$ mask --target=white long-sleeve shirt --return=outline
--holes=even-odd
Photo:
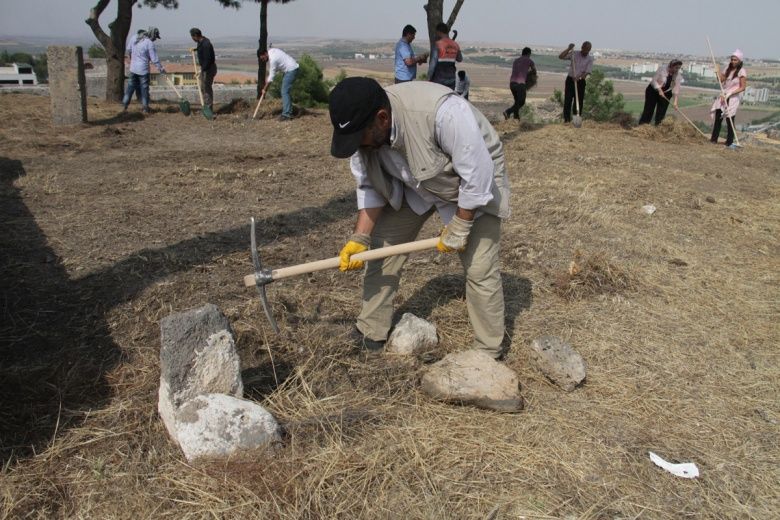
[[[576,79],[592,73],[592,69],[594,62],[594,58],[592,54],[588,54],[587,56],[583,56],[581,50],[573,51],[573,50],[563,59],[570,61],[568,76]]]
[[[440,199],[421,187],[412,174],[407,161],[401,153],[386,144],[377,150],[378,158],[385,172],[391,175],[394,186],[392,192],[395,197],[404,197],[411,210],[420,215],[435,206],[443,222],[448,224],[458,207],[469,210],[481,208],[494,198],[491,192],[494,179],[494,165],[473,112],[467,101],[458,96],[449,96],[440,106],[435,116],[434,133],[440,149],[451,158],[453,169],[461,179],[457,205]],[[383,207],[389,202],[401,203],[399,201],[388,201],[371,187],[360,153],[356,153],[351,157],[350,165],[357,184],[357,201],[358,209]],[[395,144],[397,137],[396,122],[394,117],[390,141]]]
[[[654,89],[659,90],[665,85],[669,71],[668,65],[660,65],[652,79],[651,84]],[[684,81],[681,71],[678,71],[673,77],[670,88],[675,96],[679,95],[681,85]]]
[[[269,73],[267,83],[271,83],[272,82],[277,71],[281,72],[282,74],[299,68],[297,61],[283,51],[277,48],[271,48],[267,50],[269,57],[268,61],[269,67]]]

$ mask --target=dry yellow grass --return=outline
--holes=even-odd
[[[66,134],[32,124],[45,122],[47,100],[23,98],[40,119],[13,119],[19,99],[0,95],[0,114],[13,124],[0,132],[7,159],[17,160],[27,175],[4,182],[3,206],[29,211],[30,218],[5,220],[3,245],[29,243],[19,227],[33,222],[60,263],[76,300],[64,308],[74,314],[51,324],[66,327],[56,354],[74,363],[50,370],[48,354],[33,370],[17,361],[2,368],[4,399],[19,399],[16,409],[32,406],[23,392],[58,383],[61,400],[25,423],[5,401],[0,415],[44,432],[25,446],[3,445],[4,462],[0,478],[0,518],[717,518],[774,518],[780,516],[778,269],[778,185],[780,152],[749,147],[734,153],[696,140],[586,122],[581,130],[557,124],[523,132],[512,120],[495,124],[503,136],[512,183],[513,218],[504,225],[502,258],[511,349],[506,363],[518,372],[527,406],[521,414],[509,415],[431,402],[417,388],[424,362],[367,357],[352,350],[347,338],[359,303],[359,278],[331,271],[271,284],[268,293],[285,334],[274,338],[254,294],[240,286],[250,268],[246,220],[252,213],[262,218],[261,245],[265,265],[276,267],[334,255],[352,225],[352,182],[345,163],[327,157],[329,120],[320,113],[285,124],[266,120],[247,122],[244,114],[222,116],[212,123],[168,113],[113,124],[114,133],[87,126]],[[156,413],[160,318],[208,301],[218,304],[234,325],[249,397],[261,401],[286,427],[285,444],[275,453],[246,453],[231,460],[188,464],[168,439]],[[467,347],[471,336],[457,261],[430,253],[411,258],[399,295],[399,307],[436,322],[441,336],[440,355]],[[565,395],[532,366],[526,346],[543,333],[564,337],[588,362],[586,385]],[[593,275],[618,270],[630,283],[562,298],[555,285],[563,273],[593,289]],[[674,478],[649,462],[649,449],[669,460],[696,462],[702,474],[696,481]],[[2,348],[16,348],[11,331],[38,345],[32,332],[5,325]],[[155,167],[133,168],[128,157],[147,150]],[[94,379],[76,377],[83,363],[95,363]],[[648,202],[659,208],[651,217],[639,211]],[[2,428],[3,434],[26,440],[25,433]],[[422,234],[435,234],[439,223],[431,221]],[[205,142],[212,146],[210,154],[194,151]],[[96,115],[112,110],[98,105]],[[105,356],[100,346],[117,351]]]

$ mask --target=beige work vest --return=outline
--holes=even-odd
[[[393,148],[406,158],[413,176],[424,190],[445,201],[457,204],[461,179],[453,169],[451,159],[439,148],[435,138],[435,115],[442,102],[450,95],[456,95],[451,89],[434,83],[413,81],[394,85],[385,88],[389,98],[397,135]],[[493,198],[487,205],[478,209],[506,220],[510,216],[509,199],[509,186],[507,178],[502,144],[494,128],[481,112],[470,105],[492,159],[494,168],[494,180],[491,191]],[[373,188],[387,200],[391,200],[392,183],[390,175],[384,172],[376,152],[360,149],[361,158],[366,168],[368,178]]]

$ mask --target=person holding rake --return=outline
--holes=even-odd
[[[732,54],[726,69],[722,74],[718,66],[716,73],[718,79],[722,86],[722,93],[713,104],[710,111],[714,120],[711,142],[717,144],[721,129],[723,118],[727,119],[727,138],[725,143],[727,147],[734,148],[735,126],[734,119],[742,98],[742,93],[746,90],[747,73],[743,66],[744,56],[741,50],[737,49]]]
[[[678,108],[678,102],[680,87],[683,82],[682,74],[680,70],[682,66],[682,60],[674,59],[668,65],[659,67],[647,88],[645,94],[645,101],[644,108],[639,120],[640,125],[650,123],[655,112],[655,125],[659,125],[664,118],[671,101],[676,109]]]

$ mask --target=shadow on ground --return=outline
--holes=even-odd
[[[105,316],[113,307],[131,299],[147,287],[163,278],[225,254],[248,249],[249,225],[195,237],[163,248],[142,250],[111,266],[80,279],[71,279],[14,185],[15,180],[26,175],[22,161],[0,157],[0,292],[3,296],[0,302],[0,442],[0,462],[28,457],[47,448],[56,433],[81,420],[89,410],[101,407],[112,394],[104,376],[123,359],[121,350],[112,338]],[[353,203],[346,194],[333,198],[320,207],[305,208],[286,214],[273,216],[260,222],[258,240],[262,242],[310,232],[312,222],[325,225],[353,214]],[[254,392],[260,393],[287,377],[284,368],[278,366],[275,380],[272,371],[259,377]]]

